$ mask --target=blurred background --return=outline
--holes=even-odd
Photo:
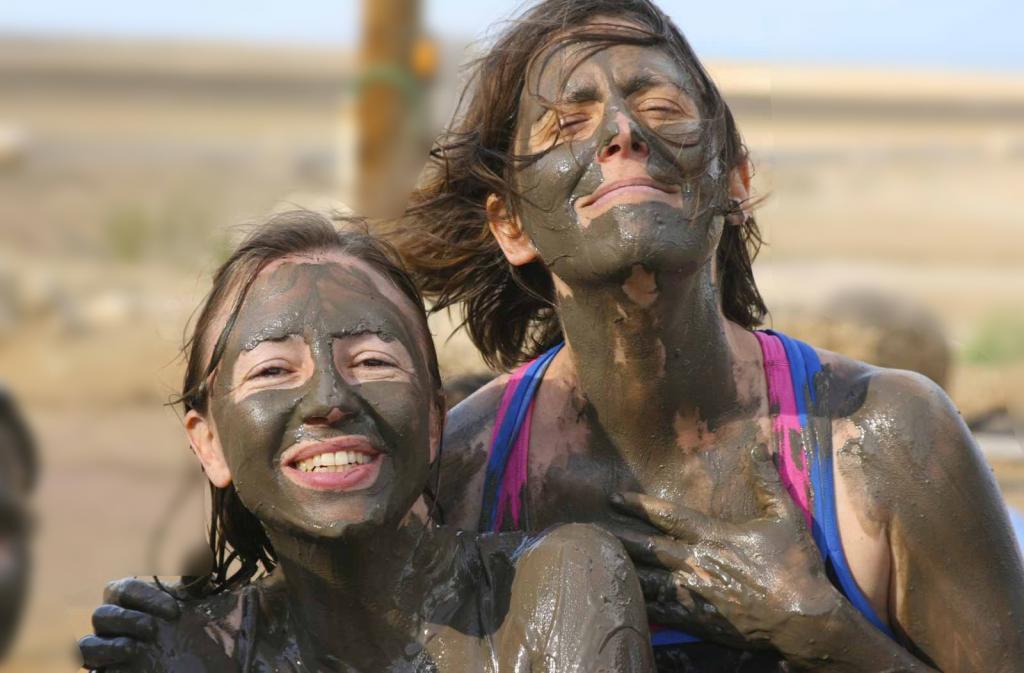
[[[210,273],[242,232],[238,225],[276,208],[359,202],[364,209],[399,204],[434,135],[451,113],[460,82],[459,65],[487,45],[488,27],[514,13],[513,2],[466,3],[459,0],[298,1],[255,9],[242,1],[156,3],[54,0],[48,3],[5,3],[0,10],[0,385],[17,400],[35,437],[43,468],[33,495],[7,487],[34,512],[35,575],[19,638],[0,671],[69,670],[75,639],[86,633],[105,580],[132,574],[176,571],[184,554],[203,538],[202,484],[174,410],[164,406],[180,382],[179,348],[188,318],[208,287]],[[1019,441],[1024,409],[1024,83],[1024,5],[1012,1],[926,2],[734,1],[717,5],[668,0],[660,3],[688,36],[732,106],[757,166],[756,189],[768,197],[758,216],[768,242],[755,268],[777,329],[870,362],[921,371],[945,386],[979,439],[1008,502],[1024,509],[1024,458]],[[453,322],[440,315],[434,325],[446,377],[480,372],[483,366],[464,337],[448,338]],[[0,527],[0,576],[8,543]],[[0,448],[19,442],[0,432]]]

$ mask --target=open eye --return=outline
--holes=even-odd
[[[379,358],[370,357],[358,361],[355,365],[363,367],[375,368],[393,366],[394,364]]]
[[[243,380],[246,381],[258,381],[256,382],[270,381],[289,376],[295,369],[287,363],[279,360],[263,363],[258,365],[249,370]]]
[[[361,354],[356,357],[353,362],[353,366],[373,369],[392,368],[397,368],[398,364],[393,359],[386,355],[374,352]]]
[[[399,339],[384,339],[375,333],[363,334],[336,338],[334,346],[334,360],[338,371],[352,383],[358,383],[380,381],[411,381],[415,372],[409,352]]]

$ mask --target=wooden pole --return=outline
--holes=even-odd
[[[409,132],[419,120],[414,115],[423,113],[413,102],[419,95],[422,82],[412,69],[421,34],[420,0],[362,0],[360,67],[361,76],[358,92],[356,119],[356,207],[368,214],[377,214],[382,210],[392,210],[396,199],[404,199],[403,195],[395,193],[395,181],[404,182],[395,174],[402,149],[401,144],[408,141]]]

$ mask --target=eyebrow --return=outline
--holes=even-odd
[[[674,81],[661,75],[646,72],[631,74],[620,87],[624,96],[628,97],[633,95],[646,89],[661,85],[671,86],[680,92],[685,93],[681,86]]]
[[[577,104],[594,102],[600,100],[600,94],[597,86],[593,83],[589,83],[578,86],[569,88],[565,94],[559,98],[559,103],[566,104]]]
[[[340,339],[365,336],[370,335],[376,336],[386,342],[391,342],[396,340],[396,336],[392,332],[382,329],[377,329],[365,327],[351,330],[344,330],[337,332],[332,332],[330,336],[335,339]]]
[[[250,352],[263,343],[270,342],[282,342],[294,336],[301,336],[301,333],[293,331],[284,332],[291,329],[287,327],[273,326],[265,328],[242,344],[241,349],[246,352]]]

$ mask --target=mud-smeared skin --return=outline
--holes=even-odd
[[[871,597],[881,596],[882,616],[900,633],[901,647],[875,630],[826,580],[817,551],[801,518],[754,460],[774,446],[760,350],[752,334],[725,320],[718,303],[712,255],[723,223],[714,206],[726,200],[726,179],[708,159],[718,138],[715,125],[703,124],[696,145],[675,152],[637,110],[644,97],[629,94],[625,84],[653,74],[688,91],[685,73],[656,50],[622,46],[607,49],[567,74],[553,58],[522,99],[518,139],[521,153],[541,149],[533,143],[544,111],[533,91],[554,102],[576,89],[596,94],[594,133],[559,145],[518,173],[520,222],[556,279],[558,309],[567,343],[544,377],[533,420],[526,502],[527,527],[535,530],[565,520],[603,522],[630,540],[652,531],[643,524],[661,523],[659,532],[633,547],[656,620],[679,624],[724,644],[691,645],[659,660],[660,670],[769,671],[779,670],[926,671],[930,662],[945,671],[1020,671],[1024,657],[1024,576],[997,490],[967,431],[938,387],[903,373],[876,369],[822,352],[826,370],[818,382],[822,404],[814,413],[813,429],[827,452],[835,436],[841,531],[863,532],[864,540],[846,541],[847,551],[887,559],[880,593],[874,567],[854,564],[857,581],[875,580]],[[607,165],[598,158],[611,147],[646,161],[651,176],[681,185],[682,204],[623,203],[586,222],[574,205],[596,188]],[[480,395],[453,411],[462,426],[485,425],[494,417],[496,402]],[[645,492],[652,514],[609,505],[611,493]],[[446,447],[453,453],[464,449],[454,440]],[[765,652],[739,652],[735,644]],[[979,548],[991,556],[979,563]]]
[[[318,671],[470,672],[541,671],[553,673],[596,670],[647,673],[653,670],[642,597],[629,560],[616,539],[594,527],[567,524],[531,540],[520,534],[473,535],[442,527],[416,531],[419,543],[399,575],[387,575],[393,584],[383,598],[365,595],[347,610],[330,600],[337,589],[321,585],[322,594],[302,597],[307,602],[332,604],[322,623],[312,624],[314,635],[302,632],[310,609],[292,596],[297,582],[285,571],[242,588],[206,600],[180,603],[180,618],[154,620],[151,646],[139,643],[137,656],[121,670],[156,672],[276,671],[298,673]],[[394,630],[368,629],[365,621],[379,621],[385,615]],[[411,575],[430,588],[407,591]],[[329,642],[310,643],[316,635],[329,636]],[[339,652],[339,641],[348,647],[337,655],[309,653]],[[407,620],[419,628],[402,633]],[[407,605],[418,594],[419,605]]]
[[[381,276],[355,260],[325,262],[305,259],[268,267],[256,280],[227,336],[221,368],[216,372],[211,402],[216,430],[241,499],[265,526],[280,565],[272,577],[199,602],[184,602],[178,619],[137,582],[125,584],[97,614],[97,639],[82,641],[86,662],[131,662],[132,670],[159,671],[454,671],[566,671],[601,670],[643,673],[653,670],[642,593],[628,557],[617,539],[596,528],[573,524],[527,540],[521,532],[477,537],[429,522],[421,495],[428,481],[434,403],[439,402],[429,375],[426,337],[416,324],[418,306],[391,296]],[[312,490],[290,481],[281,468],[283,454],[298,442],[361,434],[384,458],[376,482],[357,491]],[[116,636],[154,643],[117,656]],[[353,343],[370,333],[369,360]],[[256,350],[269,341],[283,350]]]
[[[701,119],[690,101],[696,94],[690,77],[658,49],[622,46],[600,52],[576,68],[564,89],[560,82],[578,59],[577,49],[569,48],[552,53],[551,64],[529,83],[520,108],[520,124],[517,141],[520,154],[544,153],[526,164],[515,175],[514,186],[523,197],[517,207],[526,230],[551,271],[571,288],[591,281],[602,282],[613,276],[626,280],[630,262],[641,260],[658,267],[692,273],[710,260],[724,220],[713,215],[727,177],[712,158],[723,138],[720,122]],[[660,183],[673,186],[680,208],[659,199],[614,206],[591,219],[576,210],[608,177],[597,158],[624,124],[629,124],[635,142],[645,148],[622,148],[623,152],[644,152],[648,175]],[[577,132],[570,122],[586,113],[591,117]],[[604,102],[600,114],[587,109],[597,102]],[[565,126],[557,131],[560,118]]]
[[[829,366],[834,426],[844,421],[859,430],[852,438],[840,437],[833,447],[837,476],[851,493],[850,508],[857,513],[864,531],[880,530],[888,540],[891,563],[888,609],[889,619],[903,642],[942,671],[1024,671],[1024,571],[997,485],[965,424],[943,391],[931,381],[916,374],[874,368],[827,353],[822,360]]]

